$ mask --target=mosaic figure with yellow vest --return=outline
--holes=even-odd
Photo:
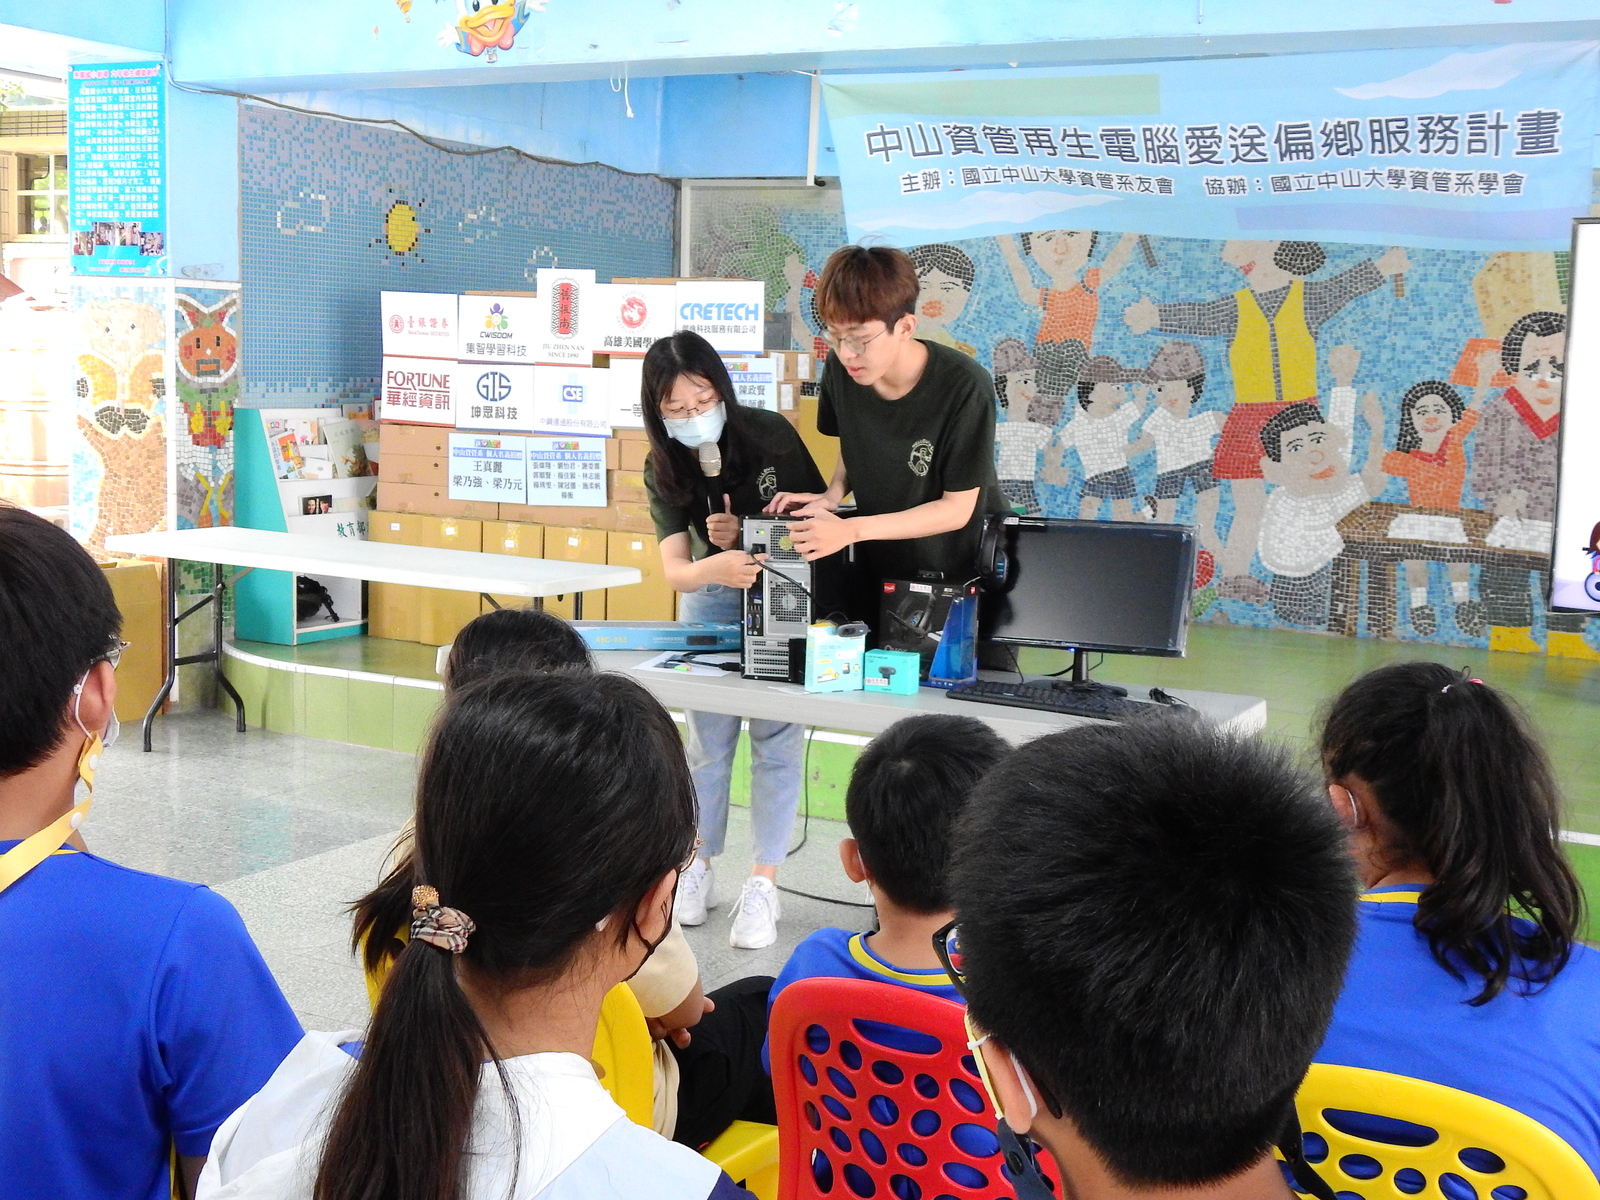
[[[1295,402],[1317,400],[1316,337],[1322,325],[1352,301],[1376,290],[1386,277],[1404,273],[1409,265],[1405,252],[1397,247],[1324,280],[1306,279],[1326,263],[1325,251],[1315,242],[1230,240],[1223,245],[1221,259],[1245,274],[1246,287],[1209,301],[1158,304],[1145,297],[1126,308],[1124,316],[1131,332],[1227,338],[1235,400],[1215,450],[1214,477],[1230,481],[1235,515],[1222,556],[1220,596],[1259,602],[1267,600],[1267,587],[1250,573],[1266,496],[1260,465],[1260,431],[1271,418]]]

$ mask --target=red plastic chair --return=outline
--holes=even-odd
[[[994,1132],[995,1116],[968,1049],[961,1005],[893,985],[857,980],[817,978],[798,981],[781,992],[770,1015],[769,1042],[780,1139],[779,1199],[877,1197],[887,1200],[998,1200],[1012,1195]],[[1059,1176],[1051,1159],[1041,1154],[1041,1166],[1053,1185]]]

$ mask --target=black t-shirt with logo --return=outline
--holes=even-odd
[[[824,435],[837,436],[858,512],[863,516],[899,512],[939,499],[945,493],[982,488],[970,522],[962,530],[916,539],[860,543],[857,554],[877,579],[915,579],[921,573],[936,573],[958,582],[973,578],[984,515],[1011,511],[998,485],[994,461],[995,392],[991,376],[975,360],[953,349],[923,340],[929,358],[922,375],[912,390],[898,400],[884,400],[872,388],[854,383],[832,355],[828,359],[820,386],[818,428]]]
[[[780,414],[745,406],[741,411],[750,440],[756,445],[758,458],[755,468],[734,487],[712,483],[720,511],[724,494],[730,498],[733,513],[741,517],[758,515],[778,491],[815,493],[825,490],[825,482],[797,430]],[[708,507],[699,500],[687,507],[667,504],[656,490],[650,458],[645,459],[644,480],[649,495],[651,514],[660,541],[679,533],[689,533],[691,557],[697,561],[719,551],[708,542],[705,521]]]

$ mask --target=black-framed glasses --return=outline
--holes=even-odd
[[[933,948],[950,982],[962,999],[966,1000],[965,980],[959,933],[959,920],[954,920],[937,930],[932,936]]]
[[[118,666],[123,652],[130,646],[130,642],[119,638],[113,647],[95,659],[90,664],[91,668],[98,663],[103,661],[110,663],[114,671]]]

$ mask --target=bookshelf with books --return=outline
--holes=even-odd
[[[368,405],[337,408],[238,409],[236,429],[236,524],[243,527],[365,541],[377,480],[368,450],[375,456],[378,430]],[[289,572],[256,570],[242,576],[235,585],[237,637],[289,645],[362,634],[366,631],[365,589],[360,581],[330,577],[297,576]]]

